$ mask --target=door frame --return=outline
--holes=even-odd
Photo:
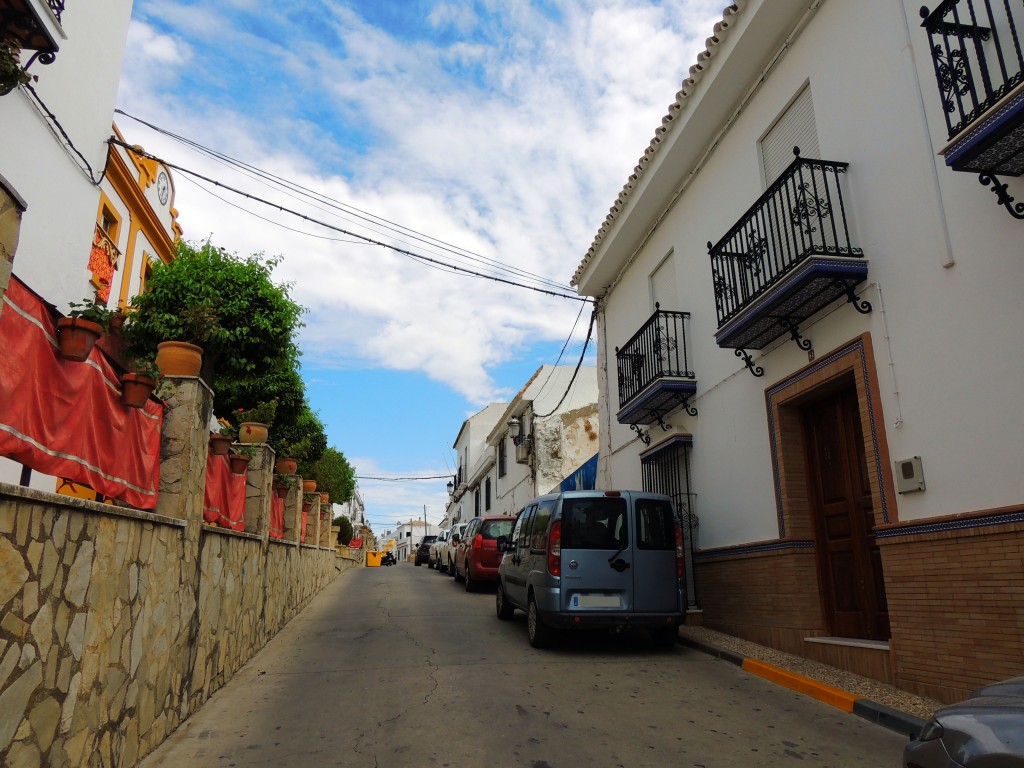
[[[765,392],[780,539],[816,546],[817,536],[814,528],[813,505],[807,480],[809,471],[804,436],[801,406],[834,389],[852,375],[857,395],[874,516],[876,526],[897,522],[896,498],[885,431],[873,349],[870,334],[865,333],[768,388]],[[823,627],[828,624],[823,592],[819,587],[819,604]]]

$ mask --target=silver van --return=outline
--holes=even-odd
[[[529,502],[519,513],[511,537],[497,540],[503,554],[496,593],[496,613],[501,620],[511,619],[516,608],[527,612],[528,639],[534,648],[549,645],[556,629],[647,627],[652,630],[656,644],[673,645],[684,617],[685,591],[682,533],[668,496],[636,491],[573,491],[543,496]]]

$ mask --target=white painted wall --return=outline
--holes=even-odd
[[[767,376],[755,380],[730,350],[715,346],[716,318],[707,241],[717,241],[763,192],[757,141],[802,86],[810,82],[823,159],[850,162],[845,191],[853,236],[870,263],[869,283],[860,289],[875,311],[864,317],[844,303],[804,330],[819,357],[866,331],[872,335],[885,431],[892,459],[922,455],[927,491],[893,499],[900,521],[1020,504],[1024,493],[1024,475],[1019,469],[1024,430],[1024,362],[1015,352],[1024,323],[1024,228],[1000,207],[973,174],[951,172],[936,153],[946,142],[945,128],[917,4],[869,0],[827,0],[811,18],[719,141],[697,174],[607,297],[600,345],[609,367],[609,380],[601,379],[601,482],[620,487],[639,483],[641,442],[613,417],[618,409],[614,352],[651,316],[649,276],[671,252],[677,281],[678,309],[691,312],[692,364],[698,379],[697,418],[677,413],[668,418],[676,429],[693,433],[692,467],[703,548],[778,537],[764,390],[808,364],[807,356],[790,341],[781,341],[758,359]],[[758,29],[745,26],[767,8],[766,1],[745,3],[693,93],[701,95],[685,107],[625,209],[632,222],[620,222],[580,280],[582,293],[599,294],[640,243],[630,232],[645,232],[662,208],[640,204],[659,188],[679,188],[691,168],[677,160],[702,155],[708,147],[692,145],[734,115],[766,61],[741,62]],[[746,72],[748,79],[740,84],[715,79],[715,68]],[[1010,180],[1010,193],[1024,199],[1024,180]],[[791,28],[803,11],[789,3]]]

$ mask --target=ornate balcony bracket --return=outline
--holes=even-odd
[[[979,181],[983,186],[987,186],[991,185],[991,189],[995,194],[997,198],[997,202],[1001,205],[1015,218],[1019,220],[1024,220],[1024,203],[1019,202],[1015,204],[1015,198],[1008,193],[1006,183],[1000,181],[994,174],[988,173],[981,173],[979,176]]]
[[[53,63],[56,57],[56,51],[36,51],[29,59],[22,69],[23,71],[27,72],[30,67],[37,61],[42,65],[47,66]]]
[[[870,302],[859,298],[855,292],[855,285],[838,279],[836,282],[837,287],[842,287],[847,297],[848,303],[851,304],[858,313],[866,315],[872,312],[873,308]]]
[[[650,445],[651,439],[650,434],[641,429],[639,425],[633,423],[629,425],[631,430],[635,431],[639,439],[646,445]]]
[[[790,333],[792,339],[802,351],[811,351],[813,346],[810,340],[802,337],[799,331],[798,322],[789,317],[783,317],[778,320],[781,327]]]
[[[751,372],[754,377],[763,377],[765,373],[763,368],[754,364],[754,362],[750,354],[745,349],[737,348],[734,351],[735,355],[742,358],[747,369]]]

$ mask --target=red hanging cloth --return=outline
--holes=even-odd
[[[246,475],[232,473],[227,457],[208,454],[207,459],[203,517],[204,521],[230,530],[245,531],[244,515],[246,496]]]

